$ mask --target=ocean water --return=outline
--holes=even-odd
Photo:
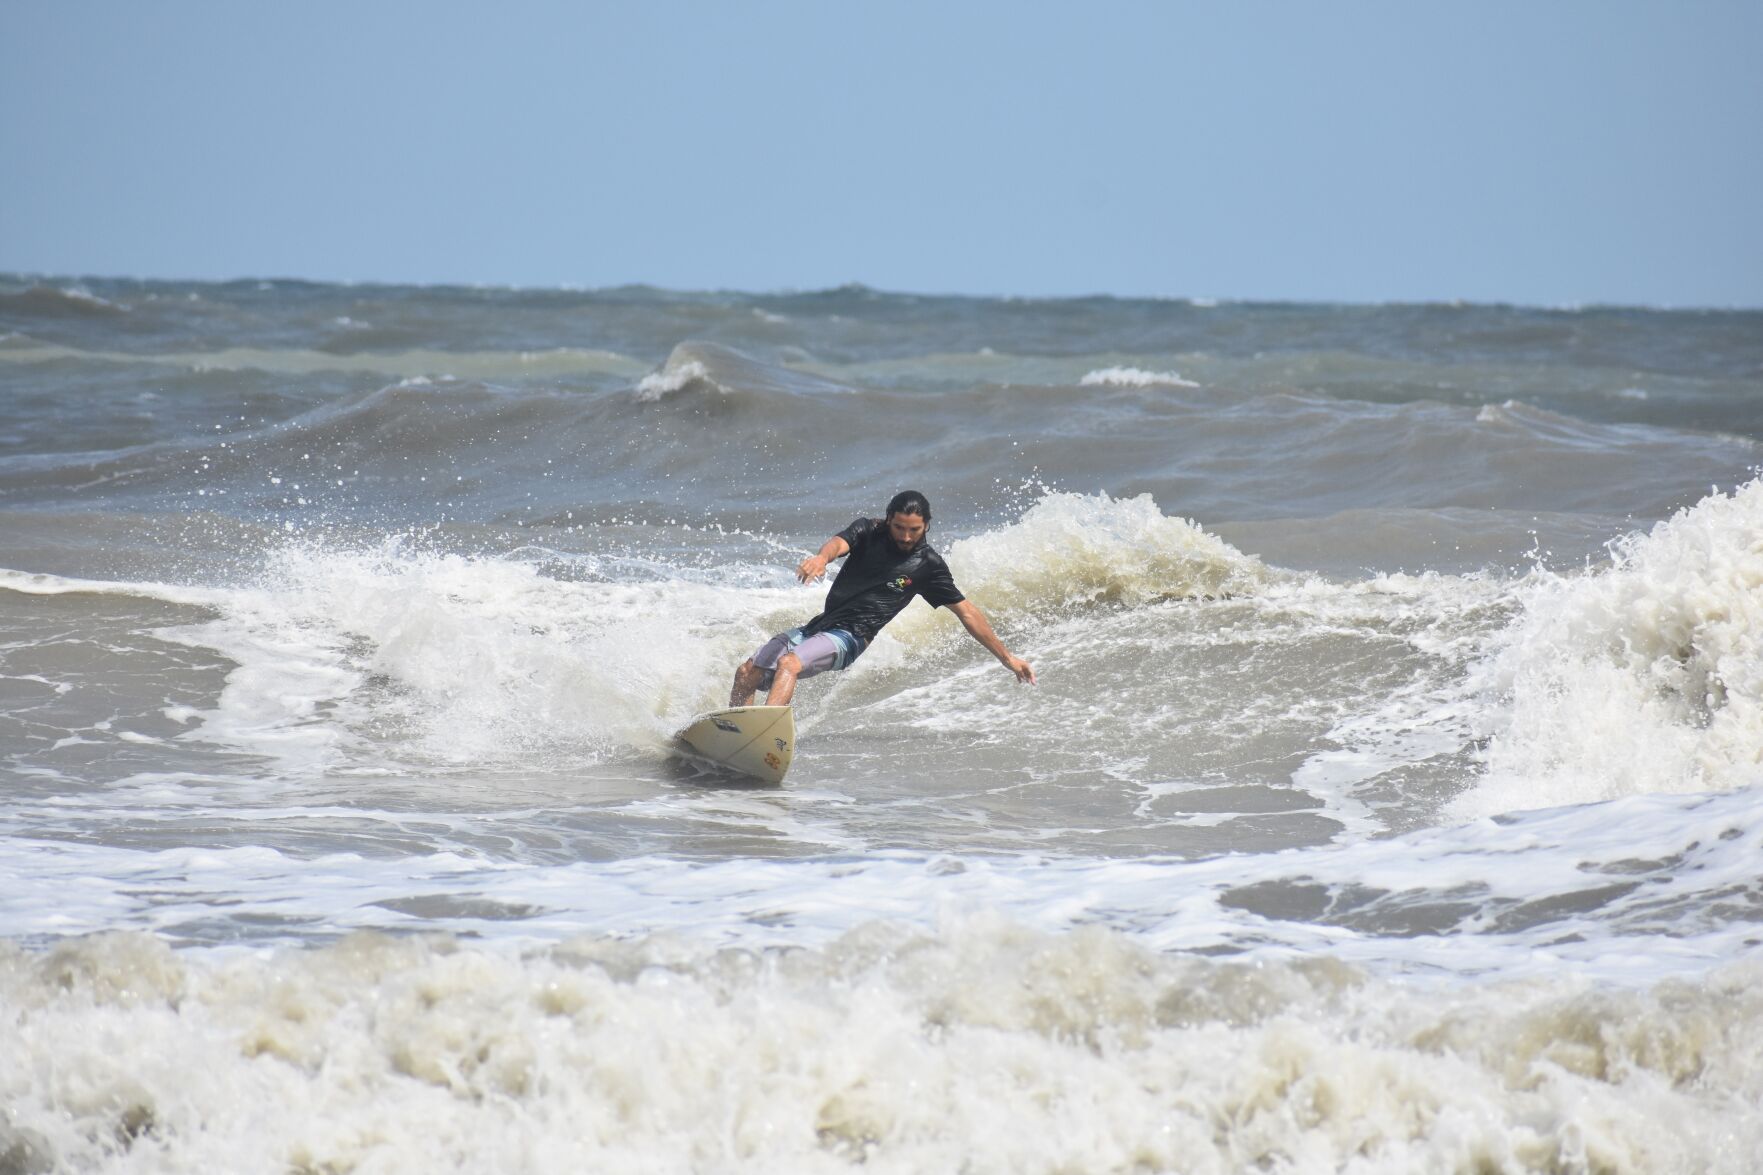
[[[7,276],[0,291],[0,1171],[1756,1172],[1763,1158],[1763,312],[922,298],[855,288],[773,295],[121,281]],[[796,764],[782,788],[734,785],[673,755],[672,733],[726,697],[732,667],[768,635],[820,609],[790,570],[829,534],[906,487],[931,497],[933,543],[1041,685],[1021,687],[944,614],[914,604],[852,669],[802,686]]]

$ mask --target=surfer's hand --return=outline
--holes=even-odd
[[[800,582],[807,583],[820,578],[824,575],[828,560],[817,554],[805,559],[798,568],[796,573]]]
[[[1012,656],[1004,661],[1005,666],[1013,672],[1020,682],[1032,685],[1037,684],[1036,676],[1031,665],[1020,658]]]

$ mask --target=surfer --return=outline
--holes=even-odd
[[[858,658],[878,632],[919,595],[934,607],[949,607],[969,633],[1022,682],[1036,684],[1033,668],[1006,648],[981,610],[960,593],[943,558],[925,541],[932,514],[926,497],[915,491],[902,491],[889,502],[885,519],[858,518],[800,564],[795,574],[803,584],[821,578],[832,560],[849,555],[829,589],[824,611],[801,626],[773,636],[735,671],[730,706],[749,706],[757,689],[767,689],[767,705],[788,705],[799,681],[829,670],[843,670]]]

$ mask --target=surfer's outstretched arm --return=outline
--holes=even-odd
[[[819,578],[824,574],[827,566],[832,560],[843,556],[851,550],[845,539],[835,535],[822,546],[818,553],[805,559],[799,566],[796,572],[799,581],[806,583]]]
[[[1032,685],[1036,683],[1036,676],[1030,664],[1011,653],[996,634],[983,612],[969,600],[962,600],[948,605],[969,633],[983,646],[995,656],[1021,681]]]

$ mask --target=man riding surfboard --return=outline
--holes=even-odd
[[[788,705],[798,682],[826,671],[845,669],[865,650],[876,634],[918,595],[935,607],[949,607],[970,634],[1022,682],[1036,684],[1033,668],[1006,648],[981,610],[961,593],[941,556],[925,541],[932,514],[926,497],[915,491],[902,491],[889,502],[885,519],[858,518],[801,563],[795,574],[803,584],[820,578],[831,561],[849,555],[829,589],[824,611],[801,626],[773,636],[735,671],[730,706],[748,706],[758,689],[768,689],[767,705]]]

